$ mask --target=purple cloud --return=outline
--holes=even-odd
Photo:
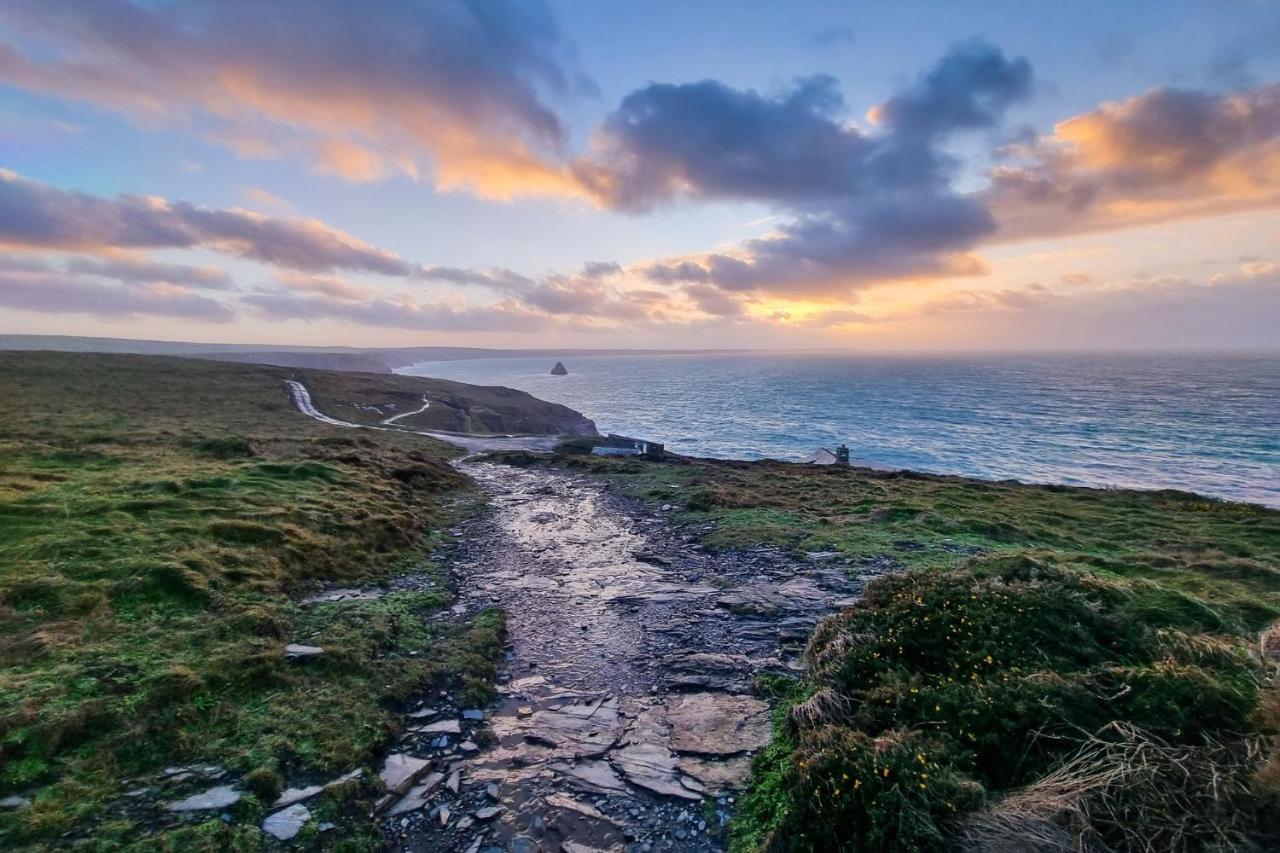
[[[12,309],[45,313],[89,314],[101,317],[122,318],[140,315],[217,322],[228,322],[234,319],[234,312],[222,302],[182,290],[162,287],[127,287],[107,285],[100,282],[77,277],[43,273],[27,274],[0,271],[0,305]]]
[[[123,195],[110,199],[78,192],[66,191],[0,171],[0,245],[37,249],[90,252],[111,249],[206,248],[265,263],[310,272],[353,270],[396,276],[419,275],[420,267],[314,220],[271,218],[244,210],[203,208],[184,201],[172,202],[151,197]]]
[[[1026,59],[1010,59],[990,44],[975,40],[957,46],[918,81],[874,110],[876,130],[861,130],[843,120],[844,104],[833,78],[822,76],[800,79],[791,89],[772,97],[710,81],[679,86],[654,84],[629,95],[598,131],[593,153],[575,164],[575,173],[603,205],[635,212],[686,198],[769,202],[792,215],[773,235],[743,243],[739,252],[650,266],[647,275],[656,282],[711,283],[726,290],[829,294],[894,277],[973,274],[982,266],[966,252],[997,229],[982,200],[956,192],[951,183],[956,164],[941,147],[954,133],[995,127],[1009,107],[1030,95],[1032,74]]]

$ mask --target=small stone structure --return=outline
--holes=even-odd
[[[846,444],[842,444],[833,451],[819,447],[810,460],[810,464],[823,465],[835,465],[850,466],[850,451]]]
[[[641,439],[628,437],[610,433],[606,438],[606,443],[602,446],[595,447],[592,451],[593,455],[608,456],[641,456],[651,459],[664,459],[665,449],[662,443]]]

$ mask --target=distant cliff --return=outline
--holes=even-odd
[[[317,408],[333,417],[357,423],[378,424],[396,416],[395,426],[437,431],[485,434],[579,435],[593,436],[598,434],[594,422],[571,408],[542,400],[525,392],[498,386],[479,386],[446,380],[396,375],[386,376],[302,370],[297,375],[309,388]]]

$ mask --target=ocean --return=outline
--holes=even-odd
[[[805,460],[818,448],[847,443],[854,456],[888,467],[989,478],[1106,487],[1169,488],[1280,507],[1280,355],[1031,355],[936,357],[793,354],[605,356],[486,359],[415,364],[398,372],[516,388],[571,407],[594,419],[602,432],[610,431],[662,441],[675,453],[722,458]],[[557,358],[565,361],[569,376],[549,375]]]

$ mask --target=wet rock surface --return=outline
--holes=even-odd
[[[435,556],[447,565],[460,592],[457,616],[495,605],[505,610],[510,644],[498,702],[482,714],[453,711],[445,720],[415,719],[397,750],[430,761],[432,772],[387,811],[383,826],[393,848],[418,851],[722,850],[724,827],[749,773],[751,755],[769,742],[768,707],[749,692],[757,673],[790,671],[817,621],[857,598],[866,576],[892,566],[851,567],[837,556],[797,560],[774,548],[715,553],[698,545],[697,532],[675,530],[666,513],[609,492],[601,484],[566,473],[472,461],[462,465],[490,497],[488,508],[453,531],[452,544]]]

